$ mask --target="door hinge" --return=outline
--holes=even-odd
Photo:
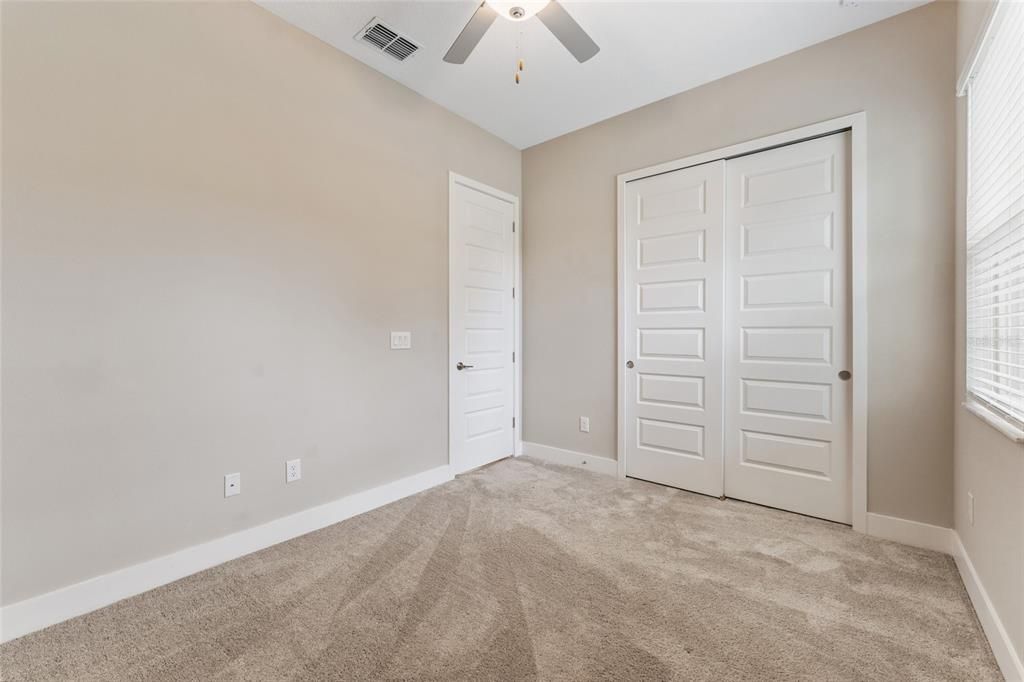
[[[516,296],[515,288],[514,286],[512,289],[512,296],[514,300]]]
[[[513,351],[512,354],[512,362],[515,363],[516,359],[515,351]]]
[[[513,417],[512,424],[513,428],[515,428],[516,424],[516,419],[517,418]]]
[[[514,220],[512,224],[512,230],[514,234],[516,230],[516,223]]]

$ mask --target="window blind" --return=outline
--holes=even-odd
[[[1002,0],[967,86],[968,108],[968,164],[966,262],[967,389],[969,396],[1019,428],[1024,428],[1024,3]]]

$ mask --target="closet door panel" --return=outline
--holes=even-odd
[[[850,486],[850,427],[851,383],[840,374],[850,368],[849,231],[849,133],[843,133],[729,160],[726,165],[725,250],[725,386],[724,435],[725,495],[844,523],[851,521]]]
[[[632,366],[624,368],[625,396],[624,415],[625,469],[628,476],[716,496],[722,495],[722,308],[723,304],[722,247],[724,162],[715,162],[627,183],[624,199],[625,356]]]

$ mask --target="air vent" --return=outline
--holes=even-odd
[[[419,46],[409,38],[383,23],[380,19],[375,17],[354,37],[364,42],[376,49],[383,52],[400,61],[404,61],[418,51]]]

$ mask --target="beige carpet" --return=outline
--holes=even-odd
[[[522,459],[503,461],[406,500],[207,571],[2,646],[0,656],[3,680],[290,680],[408,679],[993,680],[1000,676],[950,557],[865,537],[841,526],[742,503],[721,501],[637,481],[625,481]]]

